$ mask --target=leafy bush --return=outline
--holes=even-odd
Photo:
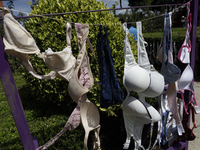
[[[123,52],[123,48],[124,32],[118,18],[116,18],[112,12],[103,11],[101,12],[95,12],[85,13],[71,14],[56,16],[52,16],[50,17],[61,20],[53,20],[49,18],[45,17],[41,17],[33,18],[29,19],[25,24],[26,28],[34,38],[42,53],[44,51],[49,47],[51,47],[53,51],[60,51],[67,46],[66,39],[66,21],[72,22],[72,33],[71,42],[73,55],[76,57],[78,53],[78,49],[77,40],[74,28],[74,22],[85,23],[90,23],[90,29],[89,38],[93,46],[95,52],[96,54],[96,45],[97,35],[99,31],[99,26],[94,24],[105,24],[108,32],[109,39],[114,61],[114,66],[121,86],[123,89],[122,83],[123,67],[124,61]],[[67,82],[59,79],[53,80],[54,81],[39,80],[33,77],[28,73],[24,72],[25,79],[31,88],[31,99],[37,101],[42,105],[42,103],[46,102],[58,103],[66,100],[70,108],[72,101],[68,94],[67,89]],[[95,0],[80,0],[76,1],[72,0],[40,0],[38,5],[34,5],[32,12],[34,14],[44,14],[55,13],[70,12],[92,10],[103,9],[107,9],[103,2],[99,2]],[[46,74],[50,71],[45,65],[42,59],[39,59],[38,57],[31,55],[30,58],[35,70],[40,74]],[[98,72],[98,65],[96,62],[88,45],[87,44],[88,56],[89,54],[91,68],[96,81],[99,81]],[[89,99],[94,102],[99,106],[99,101],[100,85],[94,85],[92,90],[88,94]]]
[[[118,18],[116,18],[112,12],[104,11],[100,12],[82,13],[56,16],[51,16],[51,18],[59,19],[61,20],[55,20],[45,17],[30,18],[25,24],[25,28],[31,33],[41,51],[44,52],[49,46],[54,51],[61,51],[67,46],[66,39],[66,21],[72,22],[72,33],[71,42],[73,54],[76,58],[79,50],[78,48],[76,35],[73,22],[84,23],[89,23],[90,27],[89,38],[94,49],[96,56],[97,56],[96,48],[97,36],[99,28],[98,24],[106,25],[113,57],[115,70],[122,89],[125,91],[122,82],[124,63],[124,55],[123,50],[124,42],[124,32],[121,23]],[[50,119],[52,115],[59,114],[69,116],[76,104],[71,99],[67,91],[67,82],[59,79],[51,80],[40,80],[33,77],[25,70],[22,72],[27,83],[26,90],[22,91],[24,96],[22,98],[23,104],[25,109],[34,109],[35,117],[46,117]],[[118,124],[123,124],[121,104],[110,107],[107,109],[101,109],[100,106],[100,86],[96,83],[88,94],[87,93],[89,99],[97,105],[99,109],[104,111],[101,115],[101,124],[102,126],[100,135],[100,139],[102,139],[102,149],[112,149],[116,142],[116,140],[111,134],[115,132],[116,136],[118,135],[116,131],[122,131],[125,136],[124,125],[117,126],[113,129],[113,125]],[[78,1],[70,0],[40,0],[38,5],[35,5],[32,9],[32,13],[37,15],[44,14],[70,12],[91,10],[104,9],[108,8],[102,3],[95,0],[76,0]],[[83,142],[83,137],[83,129],[79,130],[81,126],[76,131],[72,131],[73,137],[66,139],[68,136],[63,137],[63,139],[59,140],[55,146],[64,149],[72,143],[81,143],[77,146],[83,147],[82,143],[75,140],[80,138]],[[39,58],[34,55],[30,55],[30,60],[35,70],[39,74],[46,74],[50,71],[45,65],[42,59]],[[99,82],[98,71],[98,65],[88,45],[87,44],[87,49],[91,67],[95,81]],[[47,131],[41,133],[36,131],[36,134],[40,143],[41,144],[55,134],[58,130],[53,127],[46,129]],[[43,134],[50,131],[56,130],[49,136]],[[136,44],[130,39],[132,42],[132,49],[136,50]],[[104,119],[109,115],[116,115],[117,117],[108,116],[111,118]],[[126,136],[120,137],[120,139],[124,141]],[[81,149],[77,147],[68,148],[71,149]],[[122,146],[123,142],[119,142],[118,145]],[[110,134],[106,134],[110,130]],[[112,118],[112,122],[107,122],[111,120]],[[90,145],[90,138],[88,143]],[[114,147],[117,149],[120,147]]]

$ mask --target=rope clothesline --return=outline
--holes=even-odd
[[[172,12],[178,11],[181,7],[185,6],[188,3],[183,3],[185,4],[174,4],[158,5],[142,6],[131,7],[119,8],[108,9],[96,10],[85,11],[75,12],[58,13],[52,14],[46,14],[40,15],[29,13],[22,11],[14,9],[11,9],[5,8],[11,11],[19,12],[25,14],[27,14],[27,16],[17,17],[14,18],[17,19],[27,18],[40,17],[44,17],[54,20],[67,22],[74,23],[78,23],[76,22],[71,22],[66,20],[60,19],[49,17],[50,16],[54,16],[70,14],[81,13],[91,12],[104,11],[117,10],[126,9],[141,8],[154,7],[171,6],[175,6],[180,5],[180,6],[174,9],[173,10]],[[164,16],[166,14],[163,14],[156,16],[141,20],[140,20],[141,22],[157,18]],[[99,24],[89,23],[89,25],[98,25],[96,26],[105,25],[109,25],[107,24]],[[121,23],[108,23],[111,24],[121,25]],[[134,21],[136,22],[126,22],[129,23],[135,23],[139,21]],[[4,7],[0,7],[0,9],[5,9]],[[1,21],[4,18],[0,18]],[[189,1],[187,2],[189,2],[193,1],[191,0]],[[33,15],[31,16],[28,15]]]

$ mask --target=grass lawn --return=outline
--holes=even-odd
[[[20,139],[10,108],[2,85],[0,81],[0,150],[23,150],[23,146]],[[32,136],[36,135],[38,139],[39,145],[42,145],[59,132],[65,124],[67,120],[68,119],[66,115],[58,114],[53,115],[48,117],[38,116],[37,116],[35,111],[33,110],[29,110],[25,109],[24,111],[30,130]],[[82,149],[79,147],[83,147],[83,142],[80,142],[79,141],[83,141],[83,137],[80,137],[81,136],[83,132],[82,131],[79,135],[77,132],[79,131],[69,131],[62,136],[50,149],[57,149],[55,147],[71,149]],[[26,85],[25,81],[20,73],[15,73],[14,76],[15,81],[18,91],[25,87]],[[67,148],[66,144],[69,142],[69,143],[73,142],[76,145]],[[75,141],[76,139],[77,138],[73,138],[77,136],[79,137],[79,139],[77,145]],[[81,130],[83,130],[82,127]],[[79,130],[80,126],[78,129]],[[65,140],[68,139],[67,141]]]
[[[12,115],[11,112],[6,96],[2,85],[0,82],[0,127],[1,131],[0,134],[0,150],[9,149],[15,149],[13,148],[19,149],[23,149],[21,142],[19,138],[19,135]],[[25,83],[20,75],[15,75],[15,81],[18,88],[22,87]]]

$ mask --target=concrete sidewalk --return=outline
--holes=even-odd
[[[190,141],[189,143],[189,147],[188,150],[200,150],[200,114],[195,114],[195,120],[197,128],[194,128],[193,133],[195,134],[196,138],[194,141]],[[195,93],[195,97],[197,102],[200,108],[200,82],[194,82]],[[191,127],[193,126],[192,119],[190,118],[191,121],[190,126]]]

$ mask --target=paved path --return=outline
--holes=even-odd
[[[190,141],[189,144],[189,150],[200,150],[200,114],[195,114],[195,121],[197,126],[198,127],[194,129],[193,132],[195,134],[196,138],[194,141]],[[195,95],[197,102],[200,108],[200,82],[196,82],[194,83],[195,91]],[[191,120],[190,126],[194,126],[193,125]]]

